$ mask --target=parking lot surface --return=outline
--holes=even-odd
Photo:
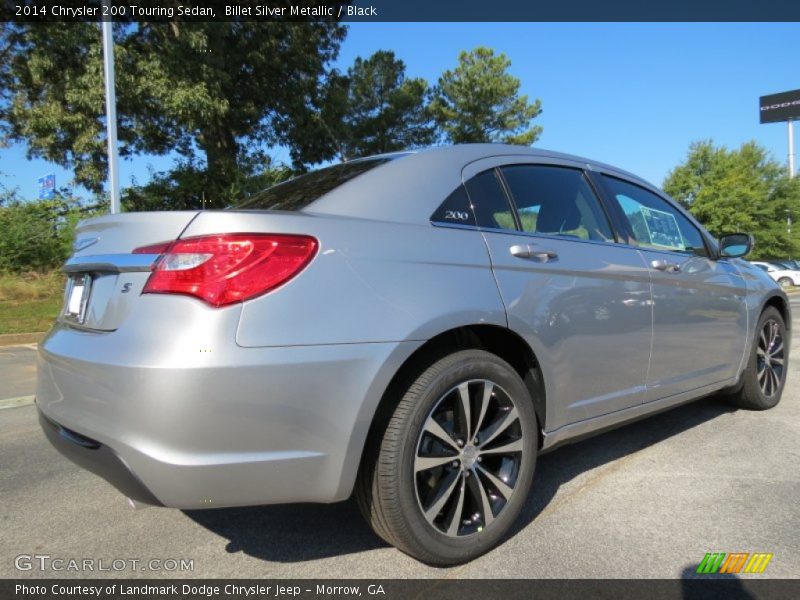
[[[705,399],[540,456],[532,492],[512,537],[490,553],[466,565],[449,569],[430,568],[400,553],[374,536],[351,501],[330,505],[293,505],[195,511],[149,508],[133,510],[113,487],[62,458],[42,437],[32,405],[0,410],[0,577],[125,577],[428,578],[502,577],[607,578],[673,578],[691,576],[706,552],[766,552],[774,555],[762,577],[800,577],[800,412],[798,327],[800,323],[800,302],[793,298],[795,332],[789,376],[780,406],[764,413],[734,410],[716,398]],[[118,572],[40,570],[37,565],[20,572],[18,556],[48,555],[52,558],[99,561],[143,561]],[[33,394],[28,368],[33,357],[0,350],[0,389],[6,398]],[[192,571],[142,570],[142,562],[191,559]],[[19,374],[11,385],[10,371]]]
[[[20,399],[29,397],[34,393],[36,373],[36,345],[30,344],[0,347],[0,401],[8,402],[13,399]]]

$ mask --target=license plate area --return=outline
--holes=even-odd
[[[85,322],[89,298],[91,293],[92,279],[89,275],[83,274],[78,274],[70,277],[68,281],[63,315],[65,319],[81,324]]]

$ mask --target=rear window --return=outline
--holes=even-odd
[[[393,159],[395,157],[383,157],[374,159],[359,160],[340,164],[325,168],[302,175],[266,189],[253,195],[242,202],[233,206],[233,209],[300,211],[322,196],[349,181]]]

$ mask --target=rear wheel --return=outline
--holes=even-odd
[[[793,285],[793,280],[788,277],[783,277],[778,280],[779,285],[783,288],[787,288]]]
[[[733,403],[743,408],[755,410],[764,410],[774,407],[780,401],[787,374],[788,347],[786,341],[786,328],[782,315],[775,307],[767,307],[762,314],[757,325],[755,337],[739,388],[727,396]]]
[[[404,552],[429,564],[450,565],[468,561],[488,551],[505,536],[522,508],[531,484],[538,447],[537,422],[530,395],[521,378],[505,361],[490,353],[479,350],[467,350],[445,357],[426,368],[409,387],[395,408],[386,429],[366,451],[376,453],[361,471],[356,496],[363,513],[378,534]]]

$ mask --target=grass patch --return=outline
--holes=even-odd
[[[57,316],[62,305],[64,284],[64,276],[58,272],[42,273],[0,274],[0,334],[40,332],[48,330]]]

